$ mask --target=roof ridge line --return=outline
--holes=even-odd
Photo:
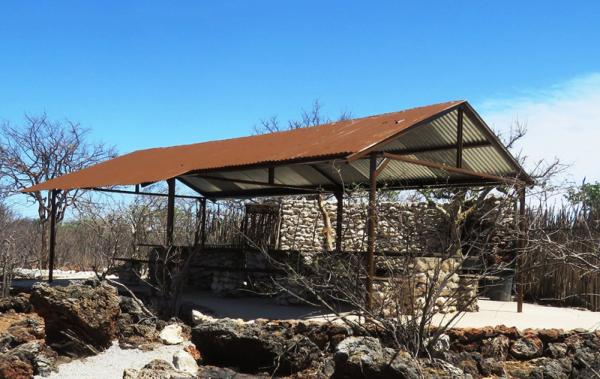
[[[292,133],[308,129],[312,129],[331,126],[343,122],[347,122],[352,123],[363,120],[368,119],[388,116],[394,114],[401,113],[438,106],[444,104],[452,105],[453,106],[457,104],[466,102],[466,100],[451,100],[453,101],[442,102],[409,108],[398,111],[394,111],[378,114],[354,118],[346,120],[339,120],[317,125],[285,130],[281,130],[273,132],[260,134],[246,135],[221,139],[197,142],[186,144],[169,146],[153,147],[131,151],[124,155],[132,154],[137,152],[158,150],[165,149],[178,148],[188,146],[194,146],[204,144],[218,143],[233,140],[240,139],[257,138],[263,136],[277,134]]]

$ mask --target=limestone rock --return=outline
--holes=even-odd
[[[46,325],[46,341],[56,350],[69,356],[85,356],[94,354],[111,346],[111,341],[116,338],[117,320],[120,313],[119,298],[114,287],[106,285],[72,285],[65,287],[50,287],[46,285],[36,285],[33,291],[30,300],[37,313],[43,317]]]
[[[419,374],[417,370],[418,366],[414,360],[406,354],[400,353],[396,354],[394,350],[383,347],[378,339],[371,337],[348,337],[337,345],[334,356],[335,368],[333,377],[338,379],[367,377],[377,379],[382,378],[420,378]]]
[[[208,323],[217,321],[217,319],[212,317],[213,316],[206,315],[201,312],[197,310],[192,310],[191,314],[192,324],[193,325],[195,326],[204,323],[208,322]]]
[[[546,355],[552,358],[558,359],[561,358],[565,357],[567,354],[568,348],[566,344],[564,343],[549,343],[547,348],[546,351]]]
[[[173,365],[177,370],[189,373],[190,374],[197,374],[198,369],[198,365],[196,361],[192,355],[188,352],[184,350],[180,350],[173,355]]]
[[[529,335],[521,338],[513,342],[510,348],[510,354],[514,357],[518,359],[530,359],[538,357],[542,355],[543,349],[543,344],[541,340],[535,335]]]
[[[507,358],[510,346],[510,339],[504,335],[499,335],[499,336],[483,341],[481,347],[481,353],[483,357],[487,358],[491,358],[502,361]]]
[[[184,340],[183,335],[183,330],[180,324],[170,324],[166,326],[161,331],[159,335],[160,340],[165,344],[170,345],[174,345],[182,343]]]
[[[450,363],[440,359],[434,359],[431,361],[425,361],[424,367],[422,369],[422,376],[429,378],[465,378],[465,374],[463,370],[455,366]]]
[[[163,360],[156,359],[152,361],[139,370],[133,369],[125,369],[123,375],[123,379],[187,379],[196,378],[196,375],[174,369],[171,364]]]

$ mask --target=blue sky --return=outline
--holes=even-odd
[[[331,118],[346,110],[358,117],[453,99],[468,99],[498,130],[506,130],[517,117],[529,123],[534,136],[526,140],[525,150],[531,150],[535,158],[554,154],[558,151],[534,135],[549,138],[544,129],[557,113],[565,118],[560,127],[570,127],[570,112],[600,105],[600,1],[559,2],[555,1],[485,1],[376,2],[324,1],[176,1],[3,1],[0,5],[0,119],[18,123],[26,112],[34,114],[45,111],[54,119],[70,118],[92,129],[92,139],[115,145],[120,153],[147,147],[180,144],[249,134],[260,119],[278,115],[283,121],[296,115],[318,98]],[[599,132],[600,110],[577,119],[577,138]],[[576,179],[584,175],[600,179],[600,170],[592,166],[574,171]],[[579,161],[575,147],[563,157],[568,161]],[[578,102],[569,109],[561,109],[565,100]],[[565,140],[553,139],[558,147]]]

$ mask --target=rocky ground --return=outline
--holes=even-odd
[[[156,319],[130,297],[120,296],[114,287],[91,282],[61,287],[35,286],[30,294],[23,294],[0,300],[0,378],[30,378],[34,376],[49,376],[59,378],[121,378],[134,379],[157,378],[263,378],[275,376],[293,378],[420,378],[438,377],[459,378],[505,377],[528,378],[600,378],[600,333],[583,330],[564,331],[556,329],[522,330],[503,326],[482,328],[454,329],[443,334],[431,356],[417,357],[397,348],[389,334],[375,327],[369,327],[366,332],[359,332],[339,323],[304,321],[216,319],[196,311],[186,316],[190,326],[176,320],[162,321]]]
[[[127,361],[126,357],[143,357],[139,353],[158,349],[162,354],[146,354],[150,357],[179,355],[178,364],[188,355],[187,361],[197,362],[185,349],[191,328],[175,320],[168,322],[158,320],[148,313],[130,297],[119,296],[116,289],[111,286],[91,282],[64,287],[35,286],[30,294],[22,294],[0,300],[0,378],[30,378],[34,376],[52,376],[62,378],[66,375],[56,373],[62,364],[72,367],[77,367],[76,363],[87,357],[119,355],[121,365]],[[95,365],[97,372],[89,372],[94,366],[82,364],[80,374],[72,377],[84,378],[105,377],[108,361]],[[196,354],[196,349],[187,347],[190,352]],[[165,345],[179,348],[164,349]],[[124,374],[121,368],[118,378]],[[195,372],[198,368],[194,366],[191,371]],[[137,362],[133,358],[132,365]]]
[[[259,320],[245,323],[239,320],[222,319],[216,320],[196,314],[192,337],[206,364],[217,366],[235,367],[243,372],[254,373],[264,372],[299,378],[421,378],[473,378],[492,377],[515,378],[589,378],[600,377],[600,331],[594,333],[584,330],[565,331],[556,329],[527,329],[522,331],[504,326],[483,328],[453,329],[444,334],[429,358],[415,358],[404,351],[395,349],[390,337],[383,331],[373,328],[369,333],[379,337],[363,336],[340,324],[336,325],[312,322]]]

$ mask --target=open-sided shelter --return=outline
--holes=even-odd
[[[280,132],[178,146],[139,150],[48,181],[29,188],[24,191],[52,191],[54,199],[57,192],[76,188],[142,194],[138,186],[165,180],[169,184],[166,244],[172,244],[175,190],[176,180],[198,193],[205,209],[207,199],[242,198],[328,192],[335,194],[341,206],[345,187],[361,185],[369,188],[369,221],[367,259],[368,275],[366,283],[369,294],[372,287],[377,217],[376,212],[376,191],[438,187],[515,185],[521,188],[521,214],[524,210],[525,187],[532,184],[532,180],[468,102],[464,101],[453,101],[395,112]],[[52,268],[54,257],[55,220],[51,219],[50,259]],[[135,191],[112,188],[126,185],[136,185]],[[338,222],[343,216],[342,207],[338,206]]]

